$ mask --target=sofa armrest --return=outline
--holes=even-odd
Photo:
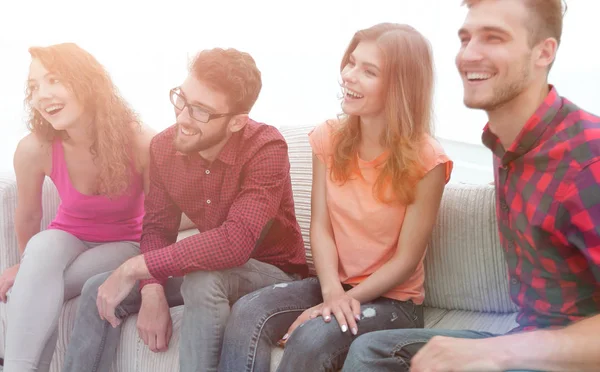
[[[14,222],[15,222],[15,213],[17,202],[17,191],[16,180],[14,174],[5,173],[0,175],[0,273],[9,267],[20,261]],[[60,201],[58,194],[54,185],[50,179],[46,178],[43,185],[43,217],[41,223],[41,229],[45,229],[55,216]]]

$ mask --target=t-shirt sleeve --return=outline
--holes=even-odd
[[[439,142],[432,137],[428,136],[424,142],[423,148],[420,155],[425,168],[425,174],[426,174],[439,165],[443,164],[445,168],[445,182],[448,183],[450,179],[453,168],[453,162],[446,154],[443,148]]]
[[[325,122],[320,124],[310,131],[309,135],[309,141],[313,152],[323,163],[327,164],[328,159],[331,154],[331,131],[332,133],[331,123]]]

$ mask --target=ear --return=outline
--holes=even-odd
[[[536,65],[540,67],[547,68],[553,63],[556,56],[557,51],[558,47],[558,43],[556,39],[552,38],[547,38],[539,43],[537,47],[537,52]]]
[[[233,116],[229,122],[229,130],[233,133],[237,132],[244,128],[247,123],[249,119],[249,118],[248,114],[239,114],[241,115],[237,115]]]

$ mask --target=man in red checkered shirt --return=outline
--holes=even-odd
[[[563,11],[561,0],[464,0],[470,11],[458,34],[462,45],[455,61],[464,84],[464,101],[467,107],[485,110],[490,118],[482,137],[484,143],[493,153],[499,234],[507,262],[511,297],[519,309],[516,328],[502,336],[478,331],[400,330],[371,333],[360,337],[352,346],[343,372],[366,371],[490,371],[525,370],[548,371],[600,371],[600,220],[600,118],[585,111],[559,95],[555,87],[548,84],[548,72],[554,60],[561,36]]]
[[[276,128],[250,120],[248,115],[261,90],[261,75],[251,56],[233,49],[213,49],[200,52],[191,64],[190,73],[182,85],[169,91],[176,116],[176,124],[156,136],[150,146],[150,184],[145,203],[146,212],[140,248],[142,254],[126,262],[114,272],[94,277],[87,282],[82,293],[77,318],[65,362],[65,371],[109,371],[116,353],[122,321],[129,315],[139,312],[137,325],[140,338],[154,352],[167,350],[172,330],[169,307],[184,304],[179,355],[181,371],[217,371],[223,332],[231,305],[244,295],[266,286],[301,278],[307,274],[303,241],[295,215],[286,142]],[[177,240],[182,213],[186,214],[199,230],[198,234]]]

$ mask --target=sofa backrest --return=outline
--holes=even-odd
[[[455,310],[465,310],[509,313],[517,310],[508,295],[508,285],[506,267],[501,247],[498,239],[495,214],[494,189],[491,185],[467,185],[450,183],[446,187],[437,220],[428,249],[425,264],[426,275],[425,286],[426,295],[425,302],[426,306]],[[312,164],[312,154],[307,134],[314,126],[306,127],[285,127],[280,130],[288,144],[296,215],[302,230],[308,263],[314,273],[309,234],[310,218]]]

